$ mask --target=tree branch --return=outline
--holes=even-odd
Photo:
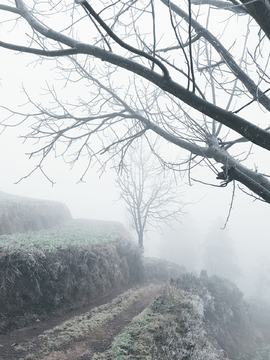
[[[208,41],[218,53],[233,73],[244,85],[248,90],[253,97],[258,99],[259,102],[270,112],[270,100],[258,87],[250,78],[238,65],[234,60],[232,56],[220,42],[220,41],[194,19],[190,19],[188,14],[184,12],[181,8],[177,6],[169,0],[160,0],[163,4],[170,8],[178,15],[182,18],[188,23],[190,22],[191,25],[196,31],[198,33]]]
[[[0,41],[0,47],[8,49],[25,53],[33,54],[48,57],[56,57],[73,55],[74,54],[78,54],[78,50],[75,48],[70,49],[54,50],[44,50],[22,46],[17,45],[3,42],[4,41]]]

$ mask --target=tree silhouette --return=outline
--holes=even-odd
[[[179,188],[171,172],[164,172],[157,158],[152,153],[147,144],[140,139],[131,146],[125,156],[125,167],[121,170],[117,171],[117,176],[116,183],[120,190],[120,198],[125,201],[127,210],[130,215],[130,224],[132,229],[136,232],[138,240],[138,244],[143,251],[144,248],[144,241],[146,232],[151,228],[162,232],[162,226],[173,221],[181,222],[183,210],[183,205]]]

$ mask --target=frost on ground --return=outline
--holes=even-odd
[[[180,359],[201,360],[221,360],[226,359],[222,351],[214,341],[210,339],[204,326],[203,307],[203,301],[197,296],[186,292],[179,289],[175,290],[172,286],[168,286],[163,289],[161,294],[153,301],[151,305],[138,316],[134,318],[132,322],[124,331],[115,338],[110,349],[106,353],[94,355],[93,360],[103,360],[107,359],[120,360],[135,359],[176,360]]]
[[[11,343],[16,345],[11,349],[6,346],[6,356],[2,359],[23,360],[37,359],[52,360],[181,360],[261,360],[269,358],[269,348],[261,346],[262,337],[250,322],[246,306],[241,293],[235,285],[226,280],[214,276],[206,279],[200,279],[191,274],[184,273],[176,280],[172,280],[161,288],[148,284],[128,291],[106,304],[84,312],[79,316],[60,322],[35,338],[28,337],[23,341],[19,342],[15,339]]]
[[[218,360],[233,359],[237,356],[252,352],[258,347],[262,340],[260,334],[249,321],[247,310],[242,298],[242,294],[235,285],[224,279],[213,277],[206,279],[200,279],[190,274],[185,273],[178,279],[165,286],[160,295],[153,300],[150,306],[137,316],[125,330],[115,338],[109,350],[102,354],[95,354],[92,360],[131,360],[135,359],[176,360],[180,359],[199,360]]]
[[[5,337],[0,335],[0,360],[90,360],[94,354],[98,352],[102,353],[108,348],[117,334],[122,331],[127,324],[131,321],[133,317],[141,313],[149,304],[152,298],[159,292],[160,285],[147,285],[135,287],[123,293],[100,306],[92,307],[88,310],[81,308],[81,311],[75,316],[67,317],[67,313],[64,317],[59,318],[54,326],[47,326],[46,330],[42,331],[43,327],[41,322],[26,329],[20,329]]]

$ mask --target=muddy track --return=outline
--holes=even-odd
[[[104,352],[110,345],[115,336],[123,330],[123,328],[131,322],[132,318],[140,313],[144,310],[159,291],[160,286],[154,285],[147,285],[128,290],[120,295],[114,292],[96,302],[62,315],[56,318],[34,324],[28,327],[17,330],[5,335],[0,335],[0,360],[17,360],[22,359],[37,360],[90,360],[93,355]]]

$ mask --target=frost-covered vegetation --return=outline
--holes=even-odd
[[[263,337],[251,320],[248,306],[243,298],[243,294],[234,283],[226,279],[217,276],[197,278],[191,274],[186,273],[177,280],[177,287],[192,294],[199,296],[203,300],[204,318],[204,323],[208,332],[212,335],[222,349],[226,351],[230,358],[234,358],[240,353],[252,353],[263,341]]]
[[[71,215],[69,210],[66,205],[55,201],[43,200],[28,198],[0,192],[0,235],[5,234],[11,234],[17,232],[23,232],[50,228],[63,222],[71,219]]]
[[[35,224],[30,229],[34,229],[37,224],[37,219],[43,216],[43,224],[52,224],[50,218],[55,212],[48,211],[52,203],[46,208],[46,202],[14,196],[8,194],[0,193],[0,215],[5,213],[4,209],[9,209],[5,215],[10,221],[13,234],[0,235],[0,333],[31,322],[37,316],[50,313],[56,309],[64,308],[70,306],[75,302],[87,302],[107,293],[113,289],[125,286],[132,286],[145,280],[145,276],[148,272],[144,270],[143,258],[140,249],[131,239],[124,226],[117,222],[82,219],[69,219],[47,229],[20,232],[27,222]],[[180,266],[164,264],[159,268],[157,262],[155,266],[146,267],[149,272],[149,278],[158,280],[167,280],[169,276],[178,275]],[[56,204],[54,210],[57,208],[64,215],[66,208]],[[32,218],[31,211],[37,214]],[[163,273],[161,279],[160,269]],[[14,214],[12,210],[17,209]],[[42,212],[42,208],[46,209]]]
[[[76,316],[50,329],[45,331],[29,343],[22,343],[16,345],[15,351],[28,353],[34,349],[38,352],[38,356],[41,357],[54,351],[56,351],[66,346],[75,340],[76,342],[81,340],[88,336],[91,336],[91,333],[99,333],[102,337],[104,326],[130,307],[141,297],[142,297],[146,287],[139,287],[136,289],[128,290],[115,298],[109,303],[96,307],[91,310],[86,312],[82,315]]]
[[[71,246],[76,247],[83,247],[95,244],[111,242],[115,241],[120,238],[129,238],[128,234],[124,227],[120,223],[107,221],[83,219],[74,219],[47,230],[34,231],[23,233],[16,233],[9,235],[4,235],[0,236],[0,247],[6,251],[25,250],[38,249],[52,252],[58,249],[65,249]]]
[[[170,290],[166,289],[164,293],[148,308],[133,320],[132,324],[123,333],[116,337],[110,349],[104,358],[97,356],[93,359],[111,359],[116,360],[139,359],[171,360],[186,359],[207,360],[224,359],[223,353],[214,346],[208,338],[205,330],[203,326],[203,318],[201,312],[199,300],[194,296],[184,293],[179,293],[180,297],[175,296]]]
[[[160,258],[146,257],[143,258],[144,262],[144,266],[146,281],[151,282],[155,282],[157,281],[161,282],[165,282],[172,277],[177,277],[184,273],[186,268],[176,263],[171,262]]]
[[[269,359],[258,357],[247,357],[257,349],[262,342],[262,337],[250,321],[242,295],[235,285],[224,279],[216,277],[202,279],[186,272],[176,280],[172,280],[163,290],[159,296],[155,298],[147,309],[134,319],[132,323],[120,334],[114,340],[110,349],[104,353],[95,355],[94,360],[129,360],[133,359],[162,360],[175,360],[184,359],[195,360],[234,359],[241,354],[241,360],[247,359],[252,360]],[[267,354],[265,348],[263,354]]]
[[[161,259],[143,258],[143,254],[120,223],[82,219],[67,219],[55,226],[37,231],[16,232],[0,236],[0,334],[20,326],[25,326],[38,318],[42,320],[54,311],[68,309],[76,304],[85,304],[113,290],[146,282],[150,283],[170,280],[162,291],[140,315],[134,318],[131,324],[115,338],[109,350],[104,353],[96,353],[91,360],[133,360],[137,359],[154,360],[176,360],[180,359],[199,360],[265,360],[270,358],[270,349],[268,345],[263,345],[265,339],[270,340],[269,317],[262,315],[260,303],[248,308],[241,292],[231,281],[215,276],[209,277],[205,274],[199,278],[185,271],[183,267]],[[80,340],[86,332],[93,331],[114,318],[129,306],[134,299],[135,289],[132,294],[125,293],[125,301],[116,299],[111,308],[106,306],[49,331],[36,342],[37,349],[40,341],[43,347],[39,349],[44,353],[52,349],[67,345],[71,339]],[[16,209],[16,198],[2,197],[0,192],[0,215],[4,214],[3,207],[12,204],[11,209]],[[17,205],[19,212],[31,207],[31,203],[20,199]],[[258,327],[262,330],[262,335],[250,321],[250,309]],[[15,220],[17,225],[10,228],[20,229],[20,214]],[[50,220],[44,220],[42,225],[51,224]],[[40,210],[38,217],[47,215]],[[35,220],[32,230],[39,223]],[[36,210],[42,204],[38,200]],[[29,352],[30,348],[25,347],[24,351]],[[65,207],[59,209],[65,213]],[[13,211],[9,211],[10,219]]]
[[[121,224],[114,222],[84,220],[80,219],[67,222],[47,230],[0,236],[0,333],[29,322],[33,320],[35,316],[50,313],[56,309],[64,308],[72,305],[76,301],[87,302],[107,293],[112,290],[127,285],[131,286],[143,281],[144,277],[142,254],[137,245],[130,240],[124,228]]]

